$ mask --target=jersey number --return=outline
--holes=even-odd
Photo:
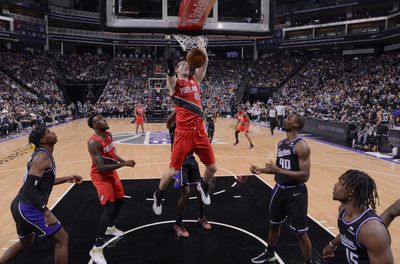
[[[279,159],[279,163],[282,169],[283,168],[289,170],[291,170],[291,164],[290,160],[286,159]]]
[[[346,256],[349,264],[358,264],[358,255],[354,253],[347,248],[346,249]]]

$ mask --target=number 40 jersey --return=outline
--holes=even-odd
[[[293,140],[289,141],[287,138],[279,142],[278,146],[277,153],[276,165],[281,168],[292,171],[299,171],[299,160],[297,155],[295,151],[295,147],[297,143],[303,140],[302,138],[298,137]],[[292,186],[297,185],[303,183],[294,179],[282,174],[276,173],[275,176],[275,182],[283,186]]]

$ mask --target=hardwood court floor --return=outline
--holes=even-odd
[[[311,149],[311,177],[307,184],[309,189],[309,215],[337,235],[337,211],[339,203],[332,200],[332,188],[338,177],[348,168],[364,170],[376,180],[380,197],[379,214],[400,196],[397,189],[400,184],[400,178],[398,173],[400,166],[396,164],[357,153],[341,148],[307,139]],[[282,133],[277,133],[273,136],[269,134],[269,129],[254,125],[251,126],[251,136],[256,149],[249,150],[247,141],[244,136],[240,135],[240,145],[233,147],[235,120],[229,119],[219,119],[216,124],[216,131],[215,136],[221,144],[213,144],[217,162],[219,167],[217,175],[244,175],[249,173],[249,163],[263,165],[268,159],[275,160],[276,145],[279,140],[286,136]],[[27,160],[32,150],[26,151],[27,135],[20,138],[0,143],[0,213],[1,217],[0,236],[0,256],[16,239],[15,226],[10,213],[9,206],[21,186]],[[86,143],[93,131],[86,126],[86,120],[78,120],[52,128],[59,137],[54,154],[57,164],[57,177],[75,174],[79,174],[89,181],[90,157],[87,151]],[[119,155],[126,159],[134,159],[137,163],[136,168],[122,168],[118,172],[122,179],[142,179],[155,177],[168,167],[170,155],[170,148],[169,144],[159,145],[141,145],[115,144]],[[129,119],[113,119],[108,121],[113,134],[127,132],[132,132],[134,128]],[[390,228],[392,239],[392,249],[396,259],[400,259],[400,222],[397,218]],[[53,206],[72,185],[66,184],[55,186],[48,205]],[[146,131],[166,130],[164,124],[145,124]],[[273,185],[273,175],[261,175],[268,184]]]

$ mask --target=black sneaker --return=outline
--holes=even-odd
[[[200,192],[202,201],[205,205],[210,205],[211,203],[210,194],[209,196],[208,189],[209,188],[208,184],[202,181],[201,182],[201,183],[196,185],[197,190]]]
[[[250,144],[249,149],[255,148],[254,147],[254,145],[252,144]]]
[[[262,263],[275,263],[276,260],[275,253],[269,253],[266,249],[265,251],[256,257],[252,259],[252,263],[257,263],[255,264]]]
[[[161,215],[162,211],[162,202],[161,197],[159,197],[157,196],[157,192],[154,192],[153,197],[154,201],[153,202],[153,207],[152,207],[155,214],[157,215]]]
[[[235,145],[239,144],[239,141],[237,141],[232,145],[236,146]]]

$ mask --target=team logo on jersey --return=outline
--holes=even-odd
[[[287,156],[291,154],[291,151],[287,149],[283,149],[285,150],[278,150],[278,157],[282,157]]]
[[[349,239],[344,235],[342,233],[341,238],[341,242],[347,247],[352,250],[357,250],[357,248],[354,244],[354,242]]]
[[[112,150],[113,148],[114,150],[114,146],[113,143],[110,143],[110,144],[104,147],[103,150],[104,152],[108,152]]]

